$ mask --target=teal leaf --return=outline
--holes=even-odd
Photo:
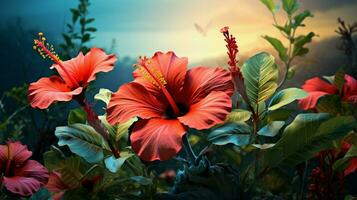
[[[121,152],[119,158],[115,158],[114,156],[111,156],[105,159],[104,162],[107,169],[112,172],[115,173],[123,166],[126,160],[135,155],[127,152]]]
[[[214,144],[216,145],[220,145],[233,144],[239,146],[243,146],[248,144],[249,143],[250,135],[251,131],[249,126],[246,124],[242,122],[237,122],[239,123],[229,123],[215,129],[208,135],[208,140]]]
[[[304,90],[297,88],[289,88],[280,91],[273,96],[269,104],[269,106],[268,110],[275,110],[283,106],[287,105],[296,100],[301,99],[302,99],[308,96],[308,95]]]
[[[62,146],[67,145],[72,152],[82,157],[90,163],[96,163],[102,161],[104,156],[103,149],[109,149],[103,137],[99,134],[90,126],[82,124],[73,124],[68,126],[56,127],[55,134],[59,140],[57,145]]]
[[[257,134],[262,136],[273,137],[277,135],[282,127],[286,124],[285,123],[284,121],[272,121],[265,126],[259,130]]]

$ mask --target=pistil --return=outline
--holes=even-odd
[[[54,55],[46,46],[44,43],[46,39],[43,37],[43,33],[40,32],[39,35],[39,40],[35,39],[34,42],[35,45],[34,48],[36,51],[37,47],[40,47],[40,49],[38,49],[39,53],[44,57],[42,58],[46,58],[46,55],[53,61],[60,66],[60,67],[64,72],[66,75],[70,80],[70,81],[74,87],[79,87],[79,86],[76,80],[71,75],[62,63],[59,58],[58,55]],[[45,55],[42,54],[44,53]],[[53,48],[52,49],[53,51]]]

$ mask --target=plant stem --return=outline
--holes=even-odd
[[[189,157],[191,161],[195,166],[197,163],[197,157],[194,152],[188,139],[188,133],[187,133],[183,136],[182,140],[183,138],[183,146],[186,152],[188,157]]]
[[[299,199],[302,200],[303,200],[303,196],[304,192],[305,184],[307,176],[308,167],[309,163],[308,159],[306,162],[305,160],[305,164],[304,173],[302,179],[301,189],[300,191],[300,195]]]

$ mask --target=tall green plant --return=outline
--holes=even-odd
[[[285,23],[279,23],[275,15],[278,13],[278,5],[272,0],[260,0],[268,9],[271,13],[273,17],[274,23],[274,27],[279,31],[282,36],[286,41],[284,42],[277,38],[266,35],[262,37],[269,42],[277,52],[281,61],[283,62],[284,66],[284,73],[278,85],[278,89],[283,85],[287,78],[291,78],[294,74],[293,62],[295,58],[305,56],[310,50],[305,46],[311,42],[316,35],[313,31],[305,35],[298,35],[297,32],[301,27],[305,27],[304,20],[309,17],[313,17],[312,13],[308,9],[301,12],[298,12],[300,6],[297,0],[281,0],[283,11],[286,16]]]

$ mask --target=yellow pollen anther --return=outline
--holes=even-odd
[[[42,34],[44,33],[40,32],[38,34],[40,37],[44,35]]]

